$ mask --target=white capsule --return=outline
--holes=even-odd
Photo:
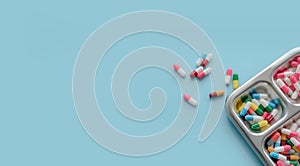
[[[201,65],[203,61],[203,59],[201,57],[197,59],[199,60],[196,61],[196,65],[197,67],[201,66]]]
[[[184,94],[183,98],[189,103],[194,106],[197,106],[197,101],[193,98],[186,94]]]
[[[287,76],[285,79],[284,77],[284,82],[289,86],[293,85],[292,84],[289,78]]]
[[[299,92],[300,91],[296,90],[292,93],[291,97],[293,100],[297,99]]]
[[[179,65],[175,64],[174,63],[173,67],[176,72],[182,77],[184,77],[182,78],[186,77],[186,73]]]
[[[300,129],[299,127],[296,131],[298,134],[298,138],[300,138]]]
[[[300,118],[296,120],[295,123],[299,126],[300,126]]]
[[[295,131],[297,130],[298,125],[296,123],[292,123],[289,129]]]

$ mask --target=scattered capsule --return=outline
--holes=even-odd
[[[213,54],[212,53],[208,53],[203,61],[202,60],[201,66],[205,67],[212,59],[213,58]]]
[[[228,68],[226,72],[225,83],[227,85],[229,85],[231,80],[232,74],[232,69],[230,68]]]
[[[284,161],[288,160],[287,159],[287,157],[281,154],[275,152],[271,152],[270,155],[270,157]]]
[[[291,137],[297,137],[298,135],[298,133],[292,130],[286,129],[287,128],[283,128],[281,129],[281,133],[282,133]]]
[[[245,116],[247,112],[251,106],[251,102],[247,102],[244,107],[240,113],[240,116]]]
[[[201,66],[199,67],[190,73],[190,77],[192,78],[197,77],[198,74],[203,71],[203,67]]]
[[[261,116],[250,115],[246,115],[245,118],[245,120],[249,121],[258,122],[263,120],[265,119]]]
[[[237,89],[239,86],[239,79],[238,74],[233,74],[233,89]]]
[[[285,94],[292,95],[293,91],[286,85],[285,84],[281,79],[277,79],[276,81],[280,88]]]
[[[267,99],[269,97],[268,94],[264,94],[260,93],[261,94],[255,93],[253,95],[252,93],[252,98],[257,99]]]
[[[201,65],[203,61],[203,60],[200,56],[196,62],[196,66],[198,67],[201,66]]]
[[[197,106],[197,101],[193,98],[186,94],[184,94],[183,98],[189,103],[193,106]]]
[[[211,73],[212,69],[209,67],[207,68],[201,72],[199,73],[197,77],[200,79],[201,79],[206,76],[210,73]]]
[[[251,125],[251,129],[253,130],[257,130],[262,128],[263,127],[268,125],[268,121],[264,120],[259,122],[258,122]]]
[[[292,86],[292,84],[290,78],[286,77],[285,79],[284,77],[284,81],[288,86]]]
[[[224,95],[224,90],[217,90],[219,91],[211,92],[209,95],[209,97],[212,98]]]
[[[173,67],[176,72],[182,77],[184,78],[186,75],[185,71],[177,64],[174,64]]]

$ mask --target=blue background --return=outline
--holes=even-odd
[[[207,141],[201,143],[197,141],[199,132],[206,115],[209,102],[206,91],[201,91],[201,98],[199,115],[190,131],[177,145],[165,152],[152,156],[136,158],[119,155],[111,152],[99,146],[86,134],[77,117],[72,98],[72,74],[75,61],[80,48],[89,35],[102,24],[115,17],[132,11],[153,9],[174,12],[191,20],[202,28],[210,37],[219,51],[225,68],[232,67],[240,76],[240,82],[243,83],[292,48],[300,45],[299,32],[300,27],[299,18],[299,1],[278,2],[272,1],[250,1],[246,2],[234,1],[183,1],[179,2],[171,1],[114,1],[61,1],[55,0],[46,2],[29,0],[30,1],[7,1],[1,3],[0,10],[1,29],[0,34],[0,70],[1,76],[0,129],[0,165],[97,165],[101,164],[120,165],[160,165],[164,164],[173,165],[198,165],[203,163],[217,165],[223,164],[246,165],[261,165],[261,163],[229,121],[224,112],[219,125]],[[175,115],[169,112],[170,116],[162,117],[169,120],[164,123],[143,124],[148,130],[137,127],[124,119],[118,123],[119,119],[125,117],[115,117],[110,112],[106,113],[112,124],[127,132],[142,135],[156,132],[170,123]],[[134,102],[139,107],[145,107],[149,104],[147,100],[137,96],[148,94],[148,89],[139,91],[130,90]],[[163,38],[155,35],[145,34],[144,44],[165,46],[163,42],[154,39]],[[181,54],[191,65],[196,59],[189,59],[188,50],[178,49],[175,41],[166,45],[166,47],[172,47]],[[174,78],[154,68],[153,72],[148,70],[142,71],[146,75],[154,76],[159,73],[175,83]],[[139,85],[145,77],[137,74],[132,81],[132,86]],[[134,37],[129,42],[133,49],[137,46],[135,41],[142,39],[138,36]],[[202,82],[204,87],[209,87],[209,78]],[[180,96],[179,91],[174,90],[174,96]],[[128,48],[125,43],[119,49]],[[145,84],[146,88],[154,84]],[[100,79],[101,75],[97,75],[97,80]],[[163,88],[165,83],[159,83]],[[166,88],[166,94],[171,89]],[[104,73],[104,77],[110,73]],[[172,40],[165,37],[167,41]]]

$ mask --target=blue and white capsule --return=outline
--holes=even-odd
[[[274,144],[274,148],[276,148],[281,146],[281,137],[282,139],[281,135]]]
[[[252,98],[257,99],[267,99],[269,97],[268,94],[258,93],[253,93],[252,96]]]
[[[271,152],[270,154],[270,158],[271,157],[275,159],[280,159],[278,160],[286,161],[287,159],[287,157],[283,155],[276,152]]]
[[[253,115],[246,115],[245,118],[245,120],[254,122],[258,122],[263,120],[265,119],[261,116]]]
[[[252,104],[251,102],[247,102],[243,108],[240,113],[240,116],[245,116]]]

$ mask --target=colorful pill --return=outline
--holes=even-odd
[[[280,147],[281,146],[281,142],[282,137],[280,136],[274,144],[274,148]],[[282,145],[282,146],[286,146],[284,145]],[[290,150],[289,149],[289,151],[290,151]]]
[[[287,128],[283,128],[281,129],[281,133],[282,133],[291,137],[297,137],[298,135],[298,133],[292,130],[286,129]]]
[[[290,78],[286,77],[285,79],[284,77],[284,82],[287,84],[285,85],[292,86],[292,84]]]
[[[265,119],[261,116],[250,115],[246,115],[245,118],[245,120],[249,121],[258,122],[263,120]]]
[[[199,73],[203,71],[203,67],[201,66],[199,67],[190,73],[190,77],[192,78],[196,77]]]
[[[233,89],[237,89],[239,86],[239,79],[238,74],[233,74]]]
[[[253,130],[257,130],[262,128],[263,127],[268,125],[268,121],[264,120],[259,122],[258,122],[251,125],[251,129]]]
[[[267,143],[268,146],[272,146],[277,140],[280,136],[281,136],[279,132],[275,132],[271,137]]]
[[[275,117],[276,117],[279,112],[277,109],[274,109],[271,113],[266,116],[265,120],[266,120],[270,123],[274,118]]]
[[[185,100],[193,106],[197,106],[197,101],[193,98],[186,94],[184,94],[183,97]]]
[[[265,108],[261,109],[259,106],[260,104],[257,100],[254,99],[252,100],[253,104],[252,102],[251,107],[258,115],[262,115],[264,113],[263,109]],[[257,105],[258,103],[259,105]]]
[[[278,159],[284,161],[288,160],[287,159],[287,157],[278,153],[274,152],[271,152],[270,154],[270,158],[271,157],[275,159]]]
[[[285,166],[285,164],[282,160],[278,160],[276,164],[278,165],[276,166]]]
[[[212,70],[209,66],[208,68],[199,73],[197,77],[200,79],[206,76],[210,73],[211,73]]]
[[[286,165],[291,166],[297,166],[298,164],[298,162],[297,161],[287,160],[288,161],[284,161],[285,165],[282,165],[285,166]],[[282,160],[277,160],[280,161]],[[278,166],[278,163],[277,164]]]
[[[201,66],[205,67],[212,59],[213,58],[213,54],[212,53],[208,53],[205,58],[202,62]]]
[[[176,72],[182,77],[184,78],[186,75],[185,71],[177,64],[174,64],[173,67]]]
[[[288,160],[292,160],[296,161],[299,160],[299,156],[293,155],[286,155],[287,159]]]
[[[251,106],[251,102],[247,102],[244,107],[240,113],[240,116],[245,116],[247,112]]]
[[[274,148],[274,152],[286,152],[290,150],[291,150],[291,146],[289,145],[284,145],[286,146],[281,146]]]
[[[201,65],[203,61],[203,59],[201,57],[197,59],[199,60],[196,61],[196,65],[197,67],[201,66]]]
[[[252,93],[252,98],[257,99],[267,99],[269,97],[268,94],[262,94],[254,93],[253,95]]]
[[[277,79],[282,79],[286,77],[288,77],[293,75],[295,74],[291,71],[285,71],[287,72],[279,73],[276,75]]]
[[[224,90],[217,90],[219,91],[211,92],[209,95],[209,97],[212,98],[224,95]]]
[[[285,94],[292,95],[293,92],[292,91],[281,79],[277,79],[276,81],[280,88]]]
[[[291,136],[290,140],[299,150],[300,148],[300,144],[298,140],[296,138],[292,137]]]
[[[263,106],[269,113],[273,110],[271,106],[270,107],[269,102],[264,99],[260,99],[260,102]]]
[[[229,85],[231,80],[232,74],[232,69],[230,68],[228,68],[226,72],[225,83],[227,85]]]

